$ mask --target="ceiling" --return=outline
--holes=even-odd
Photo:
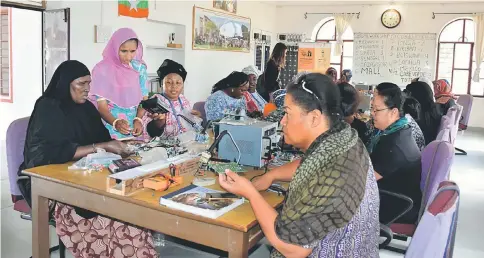
[[[424,1],[420,0],[397,0],[393,1],[389,0],[375,0],[371,1],[365,0],[337,0],[339,1],[331,0],[306,0],[302,1],[286,0],[282,0],[274,1],[268,0],[270,1],[260,1],[267,4],[279,6],[290,6],[313,5],[311,6],[320,5],[343,5],[380,4],[433,4],[453,4],[460,3],[458,4],[467,3],[473,3],[484,2],[481,0],[464,0],[460,1],[456,0],[428,0]]]

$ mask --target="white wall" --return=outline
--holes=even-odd
[[[304,13],[314,13],[323,12],[327,13],[344,12],[361,12],[359,19],[354,19],[351,25],[354,32],[387,33],[435,33],[439,34],[443,27],[449,22],[454,19],[464,17],[461,15],[437,15],[435,19],[432,19],[432,12],[450,12],[454,13],[484,12],[484,3],[465,4],[410,4],[392,5],[388,4],[368,5],[343,5],[305,6],[282,6],[277,8],[277,22],[276,33],[305,33],[310,38],[316,26],[323,19],[329,15],[308,15],[307,19],[304,18]],[[383,11],[390,8],[398,9],[402,16],[402,21],[398,27],[393,29],[386,29],[381,23],[380,19]],[[469,126],[480,127],[484,127],[484,114],[480,111],[484,109],[484,98],[474,98],[474,102],[469,123]]]
[[[184,45],[185,49],[185,67],[188,72],[187,80],[185,84],[185,94],[192,103],[203,100],[210,94],[211,86],[234,70],[239,70],[246,66],[254,63],[253,46],[250,53],[225,52],[219,51],[192,50],[191,46],[192,34],[192,16],[194,3],[198,7],[211,8],[213,1],[155,1],[149,1],[150,19],[185,25],[185,40]],[[99,25],[102,21],[105,26],[110,26],[114,29],[121,27],[132,27],[139,35],[149,33],[162,33],[164,38],[168,38],[168,33],[156,31],[144,31],[143,24],[148,23],[143,19],[136,19],[117,16],[117,1],[61,1],[48,1],[47,9],[51,9],[71,7],[71,59],[76,59],[82,62],[92,69],[95,64],[101,60],[101,54],[106,43],[94,43],[94,25]],[[276,17],[276,6],[252,1],[238,1],[237,15],[251,18],[251,30],[262,30],[271,32],[275,31]],[[164,60],[159,60],[155,67],[149,67],[147,72],[154,72]]]
[[[41,12],[18,9],[12,8],[12,38],[12,75],[13,85],[12,83],[13,103],[4,102],[0,102],[0,140],[5,140],[6,131],[9,125],[13,120],[30,115],[36,100],[42,94],[42,60],[41,39],[42,35],[41,30]]]

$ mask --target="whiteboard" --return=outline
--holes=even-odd
[[[436,33],[416,34],[407,34],[403,33],[399,34],[383,33],[354,33],[354,40],[353,80],[356,83],[378,84],[384,82],[391,82],[400,85],[406,85],[410,83],[412,79],[423,76],[432,79],[434,71],[436,46]]]

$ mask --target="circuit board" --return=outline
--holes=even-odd
[[[225,170],[228,169],[236,173],[240,173],[247,172],[247,170],[242,166],[234,162],[227,163],[221,162],[214,162],[210,161],[208,165],[210,169],[211,170],[217,173],[225,173]]]

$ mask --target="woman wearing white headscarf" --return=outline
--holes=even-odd
[[[246,67],[241,71],[249,76],[249,87],[248,92],[245,97],[247,102],[253,102],[257,107],[257,111],[262,111],[267,103],[263,97],[256,91],[256,87],[258,79],[260,75],[260,73],[257,68],[252,65]]]

